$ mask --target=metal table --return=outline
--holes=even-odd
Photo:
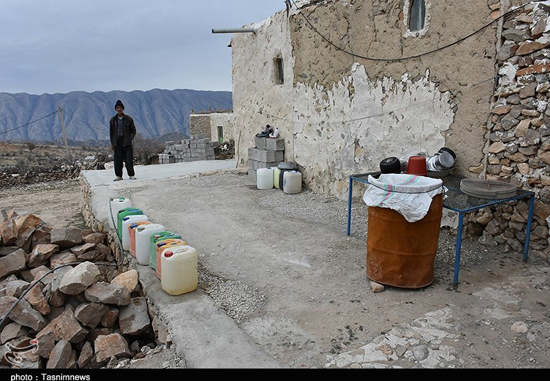
[[[458,284],[462,237],[464,214],[484,208],[517,200],[529,198],[529,208],[523,254],[523,260],[527,261],[531,227],[534,207],[535,194],[534,192],[518,189],[516,196],[508,198],[498,199],[483,199],[469,196],[460,190],[460,182],[463,178],[452,175],[441,178],[443,184],[447,190],[443,202],[443,207],[458,213],[458,227],[455,251],[455,263],[453,285],[456,288]],[[347,231],[348,237],[351,233],[351,218],[353,191],[353,182],[355,181],[369,185],[368,176],[371,175],[376,178],[380,175],[380,172],[370,172],[368,173],[349,175],[348,214]]]

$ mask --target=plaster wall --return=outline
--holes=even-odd
[[[294,93],[293,60],[288,19],[284,12],[279,12],[268,19],[254,25],[256,33],[235,34],[231,42],[232,50],[233,84],[233,107],[235,131],[235,147],[237,163],[240,168],[248,168],[248,149],[255,146],[254,136],[263,130],[266,124],[271,124],[279,128],[281,138],[285,138],[285,158],[289,161],[293,160],[293,130],[292,97]],[[276,58],[282,58],[284,70],[284,80],[282,84],[275,84],[275,62]]]
[[[457,166],[462,173],[479,171],[482,166],[495,70],[496,23],[484,28],[492,21],[492,1],[427,1],[427,27],[423,31],[412,33],[406,28],[404,11],[407,0],[371,1],[314,1],[290,12],[289,18],[284,10],[256,25],[257,33],[236,34],[232,39],[233,55],[233,94],[237,158],[240,167],[247,167],[247,149],[254,146],[254,136],[268,123],[278,128],[285,141],[285,161],[296,161],[303,174],[306,187],[314,191],[343,198],[347,196],[347,175],[378,169],[380,160],[389,156],[405,158],[420,151],[432,155],[443,146],[451,147],[458,155]],[[281,85],[276,80],[276,59],[283,59],[284,81]],[[478,33],[461,43],[441,50],[437,49],[452,43],[478,29]],[[434,50],[434,52],[415,58],[398,59]]]
[[[210,113],[210,118],[211,140],[218,142],[220,137],[218,133],[218,126],[221,126],[223,130],[223,141],[226,142],[230,140],[235,140],[235,133],[234,118],[233,113]]]

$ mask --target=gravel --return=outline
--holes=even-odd
[[[298,194],[288,195],[283,192],[262,192],[259,201],[261,207],[270,210],[274,213],[293,219],[297,218],[311,222],[328,225],[331,229],[345,231],[348,214],[348,201],[313,193],[309,191],[304,191]],[[239,281],[227,279],[210,272],[204,267],[199,265],[199,281],[201,285],[217,304],[223,310],[239,324],[243,324],[256,311],[262,307],[267,297],[261,292]],[[438,241],[439,246],[434,267],[434,277],[439,278],[442,282],[451,283],[453,275],[456,240],[456,229],[445,228],[441,229]],[[481,262],[500,253],[495,247],[485,247],[479,244],[476,239],[463,239],[461,255],[461,271],[471,268],[475,268]],[[352,235],[366,241],[367,237],[368,213],[368,208],[359,195],[352,203]],[[191,179],[194,185],[206,189],[217,186],[216,176],[202,176]],[[257,188],[250,185],[251,190]]]

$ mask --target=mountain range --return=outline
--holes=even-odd
[[[148,91],[116,91],[102,92],[98,91],[90,93],[81,91],[65,93],[35,95],[24,93],[13,94],[0,92],[0,141],[23,142],[58,143],[63,141],[63,119],[67,140],[74,144],[109,140],[108,124],[111,117],[115,115],[114,106],[117,100],[121,100],[125,107],[125,113],[133,117],[138,134],[145,138],[155,138],[174,133],[189,137],[189,115],[193,112],[197,113],[211,111],[232,110],[232,93],[228,91],[205,91],[184,89],[174,90],[153,89]]]

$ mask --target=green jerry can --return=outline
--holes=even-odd
[[[150,258],[149,263],[152,268],[156,270],[157,264],[157,251],[156,249],[157,243],[167,239],[181,239],[180,235],[176,233],[168,231],[163,231],[153,234],[150,238]]]
[[[141,209],[133,207],[127,207],[129,208],[124,208],[118,211],[117,218],[117,231],[118,236],[122,241],[122,222],[124,217],[131,215],[142,215],[143,213]]]

